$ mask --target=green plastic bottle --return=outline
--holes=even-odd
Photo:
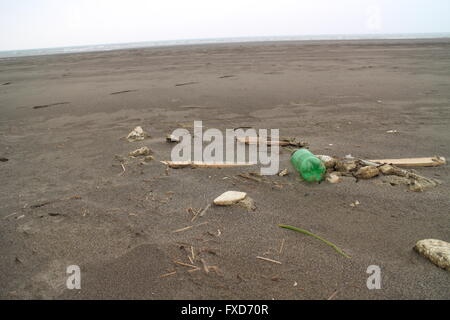
[[[299,172],[303,179],[309,182],[320,182],[324,177],[326,170],[326,168],[322,161],[313,154],[307,149],[300,149],[293,153],[291,157],[291,162],[295,169]]]

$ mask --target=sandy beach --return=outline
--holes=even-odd
[[[364,181],[345,176],[339,184],[309,184],[301,180],[290,164],[290,151],[281,148],[280,168],[291,171],[287,176],[270,176],[252,180],[238,175],[260,170],[256,167],[213,169],[168,169],[160,160],[169,160],[173,144],[167,143],[165,137],[180,126],[192,130],[194,120],[201,120],[205,128],[231,129],[241,127],[280,129],[280,135],[307,141],[313,153],[341,157],[349,154],[365,159],[443,156],[450,159],[450,39],[426,40],[279,42],[182,46],[0,59],[0,157],[5,159],[0,164],[0,299],[345,299],[450,299],[450,274],[412,250],[418,240],[433,238],[450,242],[450,173],[447,166],[414,169],[420,174],[443,182],[438,187],[420,193],[386,183],[382,177]],[[212,205],[203,216],[192,221],[192,213],[209,205],[216,197],[228,190],[244,191],[255,200],[257,210],[250,212],[239,206],[222,207]],[[279,224],[293,225],[315,233],[332,242],[352,256],[349,260],[313,237],[278,228]],[[66,267],[74,264],[81,267],[81,290],[66,289]],[[366,269],[373,264],[381,267],[382,289],[368,290]],[[144,145],[151,149],[154,160],[147,163],[128,157],[128,153]],[[138,125],[151,136],[140,142],[129,142],[124,137]],[[260,256],[280,262],[276,263],[256,258]]]

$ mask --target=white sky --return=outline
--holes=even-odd
[[[341,34],[450,32],[450,0],[201,0],[0,0],[0,50],[9,50],[66,46],[95,44],[186,39],[240,37],[255,36]]]

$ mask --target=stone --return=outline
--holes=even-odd
[[[245,198],[237,203],[239,206],[243,207],[249,211],[255,211],[257,207],[256,206],[255,201],[251,198],[247,196]]]
[[[248,195],[244,192],[232,191],[227,191],[218,197],[213,201],[215,205],[223,206],[227,206],[232,205],[242,200]]]
[[[450,271],[450,243],[444,241],[433,239],[422,240],[418,241],[414,248],[418,252],[427,258],[433,263],[441,268],[446,269],[444,270]]]
[[[380,172],[378,168],[374,166],[367,166],[360,168],[355,174],[357,178],[364,179],[370,179],[379,175]]]
[[[336,164],[336,159],[335,159],[332,157],[325,155],[317,155],[317,156],[324,164],[327,169],[332,168],[334,168]]]
[[[129,133],[127,137],[127,140],[131,142],[144,140],[148,135],[140,126],[138,126],[134,128],[134,130]]]
[[[395,174],[395,169],[392,165],[386,164],[380,167],[379,168],[380,172],[385,175],[391,175]]]
[[[354,171],[357,167],[357,161],[355,160],[337,160],[336,163],[335,167],[337,171],[344,172],[349,172]]]
[[[151,154],[151,152],[149,148],[147,147],[143,147],[138,149],[137,149],[129,153],[129,156],[135,157],[142,156],[147,156]]]

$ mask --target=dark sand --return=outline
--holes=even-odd
[[[257,128],[280,128],[282,135],[307,140],[313,153],[341,156],[349,154],[363,158],[384,158],[450,155],[450,40],[386,41],[267,43],[173,47],[7,59],[0,60],[0,88],[0,156],[10,160],[0,163],[0,262],[0,297],[4,299],[29,298],[244,299],[326,299],[336,293],[334,299],[450,299],[450,273],[435,266],[411,249],[418,240],[429,238],[450,241],[449,217],[450,177],[448,166],[416,169],[423,175],[441,180],[443,185],[423,193],[408,192],[406,187],[383,183],[382,178],[355,183],[354,178],[345,178],[341,184],[305,184],[293,173],[286,177],[269,177],[262,183],[233,177],[259,168],[168,170],[158,161],[169,159],[172,145],[165,142],[165,136],[181,125],[192,126],[194,120],[202,120],[205,127],[222,129],[249,126]],[[180,233],[171,232],[192,224],[187,207],[201,208],[226,190],[246,191],[256,202],[258,209],[250,213],[239,207],[213,207],[193,224],[209,223]],[[155,160],[147,165],[139,165],[139,160],[128,160],[125,174],[114,155],[126,156],[128,152],[145,145],[153,149]],[[289,224],[310,230],[333,242],[353,257],[348,260],[316,239],[278,228],[277,224]],[[201,258],[210,266],[218,266],[220,273],[188,272],[189,268],[175,265],[174,260],[187,263],[191,244],[196,251],[195,264],[202,267]],[[66,290],[66,267],[73,264],[82,266],[82,290]],[[366,286],[368,265],[379,265],[382,270],[382,289],[369,291]],[[152,136],[143,142],[131,143],[122,138],[139,124]],[[281,168],[290,168],[289,151],[281,153]],[[281,261],[281,265],[258,260],[257,255]],[[354,209],[349,204],[357,200],[362,204]],[[163,279],[159,276],[173,271],[178,272]],[[386,134],[390,129],[399,130],[400,134]],[[284,238],[284,250],[278,252]]]

